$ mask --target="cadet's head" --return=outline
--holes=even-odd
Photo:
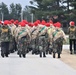
[[[74,21],[70,21],[69,25],[70,23],[70,26],[74,26],[75,24],[75,22]]]
[[[46,23],[46,27],[50,27],[50,23],[48,23],[50,22]]]
[[[0,19],[0,24],[2,24],[2,21]]]
[[[28,26],[33,27],[34,25],[34,24],[30,22],[29,21]]]
[[[57,28],[61,28],[61,23],[59,22],[56,23],[56,28],[59,29]]]
[[[26,26],[24,22],[21,22],[20,24],[22,28]]]
[[[7,26],[9,23],[8,19],[7,21],[6,19],[3,24],[5,26]]]

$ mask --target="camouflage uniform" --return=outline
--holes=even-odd
[[[1,33],[2,25],[0,23],[0,41],[1,39]]]
[[[59,28],[58,30],[57,28],[53,34],[53,58],[55,58],[55,54],[57,53],[58,54],[58,58],[60,58],[60,55],[62,50],[63,40],[67,41],[66,40],[65,34],[62,30],[62,29]]]
[[[22,54],[24,58],[25,56],[26,58],[26,55],[28,44],[30,41],[30,37],[28,36],[31,36],[27,33],[29,33],[27,29],[25,28],[21,28],[20,32],[18,34],[18,50],[19,56],[20,58]]]
[[[4,57],[4,56],[8,57],[9,51],[9,44],[10,40],[11,32],[10,28],[6,25],[3,25],[0,32],[1,32],[1,56]]]
[[[38,47],[38,36],[37,35],[39,31],[39,28],[38,27],[34,27],[31,32],[31,44],[32,50],[32,54],[39,54]]]
[[[11,39],[9,45],[9,49],[10,53],[12,53],[16,51],[17,49],[16,48],[16,44],[15,39],[14,32],[16,28],[16,27],[13,23],[9,25],[9,27],[11,31]]]
[[[52,52],[52,45],[53,39],[53,35],[52,35],[55,29],[55,28],[52,24],[48,29],[47,31],[48,35],[48,45],[47,52],[46,52],[48,55],[48,50],[50,55]]]
[[[39,42],[38,40],[38,45],[40,53],[40,57],[42,57],[42,53],[43,53],[43,57],[46,57],[46,53],[47,45],[47,30],[46,26],[44,26],[40,27],[40,28],[38,36]]]
[[[69,37],[70,49],[70,54],[74,53],[73,52],[72,46],[73,48],[74,46],[74,52],[76,55],[76,27],[74,26],[70,26],[68,29]]]

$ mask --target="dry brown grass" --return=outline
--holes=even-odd
[[[61,56],[60,60],[62,60],[62,61],[70,66],[76,70],[76,54],[70,54],[70,51],[68,50],[63,50]]]

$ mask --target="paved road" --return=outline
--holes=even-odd
[[[19,58],[17,54],[15,53],[11,54],[10,54],[8,58],[4,57],[6,58],[2,58],[0,55],[0,75],[76,75],[76,70],[75,70],[61,61],[60,59],[56,58],[55,59],[51,57],[53,56],[51,55],[47,55],[47,57],[45,58],[39,58],[39,56],[37,55],[31,55],[31,53],[27,54],[27,57],[25,58]]]

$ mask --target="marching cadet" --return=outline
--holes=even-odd
[[[55,28],[52,21],[50,23],[49,21],[49,26],[47,30],[48,36],[48,48],[46,52],[48,55],[48,51],[50,55],[52,52],[52,48],[53,36],[52,35],[55,30]]]
[[[17,26],[16,29],[14,31],[13,35],[15,38],[16,44],[18,41],[18,33],[20,32],[21,26],[20,24],[22,23],[20,21],[18,24],[18,28]]]
[[[14,31],[14,38],[16,45],[16,47],[17,51],[16,49],[17,53],[18,54],[19,54],[18,51],[18,33],[19,33],[21,29],[21,24],[20,26],[21,22],[19,22],[18,24],[18,28],[17,26],[16,29]]]
[[[8,20],[5,20],[0,32],[1,32],[1,56],[3,57],[7,56],[5,57],[8,57],[9,51],[9,45],[11,33],[11,31],[7,24],[8,24]]]
[[[38,49],[38,35],[37,35],[39,31],[39,28],[38,21],[36,21],[35,20],[34,25],[31,31],[31,43],[32,47],[33,51],[32,49],[32,54],[39,54]]]
[[[73,51],[74,48],[74,54],[76,54],[76,31],[75,22],[74,21],[70,21],[69,25],[70,23],[70,25],[68,29],[69,37],[70,49],[70,55],[71,53],[72,55]],[[72,50],[72,46],[73,48]]]
[[[67,41],[66,40],[66,38],[65,34],[61,28],[61,23],[58,22],[54,24],[56,27],[55,31],[53,33],[53,58],[55,58],[57,52],[58,56],[59,59],[60,57],[60,53],[61,55],[62,48],[61,48],[63,44],[63,40]]]
[[[29,22],[28,25],[28,27],[27,27],[31,36],[32,37],[32,33],[34,32],[32,32],[34,29],[34,23]],[[33,50],[34,50],[32,46],[33,44],[33,40],[31,37],[31,40],[29,44],[28,43],[28,47],[27,54],[29,51],[33,51],[31,52],[34,53]]]
[[[9,22],[9,27],[11,31],[12,36],[11,34],[11,40],[9,46],[10,53],[14,53],[17,49],[15,38],[14,34],[16,27],[17,29],[16,23],[17,19],[15,22],[12,18]]]
[[[0,19],[0,21],[0,37],[1,37],[1,33],[2,23]],[[2,38],[0,38],[0,39],[1,39]]]
[[[43,19],[41,24],[39,24],[39,28],[38,39],[39,39],[38,43],[40,54],[40,56],[41,58],[43,53],[43,57],[46,57],[46,53],[47,45],[47,30],[46,23]]]
[[[31,37],[31,33],[33,29],[34,25],[32,22],[27,22],[25,19],[26,27],[28,30],[30,34]],[[32,42],[31,40],[29,44],[28,42],[27,49],[27,53],[32,50]]]
[[[31,37],[29,32],[27,28],[26,27],[25,23],[23,22],[21,22],[20,26],[21,24],[21,28],[18,34],[18,49],[19,57],[23,56],[25,58],[26,57],[27,47],[28,43],[30,43]]]

